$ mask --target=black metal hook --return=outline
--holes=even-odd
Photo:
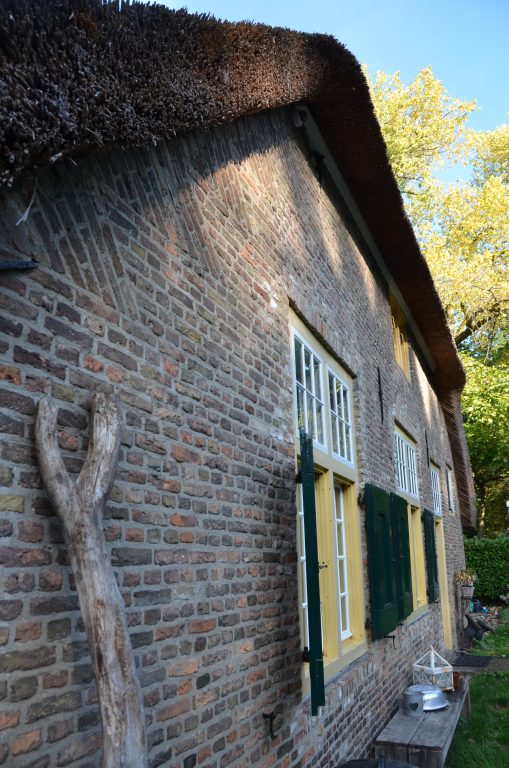
[[[388,639],[392,639],[393,643],[393,647],[394,649],[396,648],[395,644],[396,636],[395,634],[387,634],[389,635],[384,635],[384,638]]]
[[[274,740],[275,738],[274,728],[275,712],[273,711],[269,713],[262,713],[262,716],[264,720],[268,720],[269,722],[269,728],[271,739]]]

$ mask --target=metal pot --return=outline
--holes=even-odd
[[[442,690],[436,686],[421,684],[415,684],[407,688],[403,693],[403,709],[406,714],[419,716],[428,711],[440,710],[448,706],[448,702]]]

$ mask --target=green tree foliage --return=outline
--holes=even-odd
[[[490,132],[475,132],[467,129],[466,122],[476,104],[449,97],[442,84],[433,75],[430,67],[421,71],[410,85],[404,85],[398,75],[379,73],[370,83],[373,105],[386,142],[389,158],[404,199],[407,211],[433,275],[458,345],[473,344],[488,351],[497,340],[499,333],[509,325],[509,125]],[[440,170],[458,163],[474,168],[472,181],[445,185],[436,177]]]
[[[406,209],[432,273],[466,369],[468,380],[463,399],[466,428],[480,510],[480,533],[497,534],[507,528],[505,500],[509,498],[509,381],[508,372],[509,350],[509,124],[487,132],[470,131],[465,123],[476,104],[451,98],[428,66],[408,85],[403,84],[398,73],[391,75],[380,73],[370,80],[372,100],[386,142],[389,158],[402,193]],[[472,168],[471,180],[446,185],[440,181],[440,170],[461,163]]]
[[[509,369],[505,363],[500,366],[488,363],[471,355],[463,353],[461,358],[467,374],[467,383],[463,395],[463,412],[479,506],[478,525],[480,534],[496,535],[503,532],[509,528],[505,502],[509,497]]]
[[[500,594],[507,594],[509,577],[509,537],[502,536],[495,538],[477,538],[465,539],[465,554],[467,567],[477,573],[477,580],[475,588],[476,594],[480,597],[487,600],[497,600]]]

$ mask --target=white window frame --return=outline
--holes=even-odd
[[[326,377],[328,404],[328,409],[330,417],[330,424],[332,440],[331,451],[332,456],[337,459],[348,464],[353,467],[354,463],[353,442],[352,438],[353,432],[352,415],[351,391],[349,386],[334,370],[327,366]],[[332,377],[335,383],[339,384],[341,394],[339,398],[340,402],[338,409],[338,397],[337,388],[334,389],[333,399],[336,410],[332,408],[331,400],[330,379]],[[338,451],[334,451],[334,432],[336,435]],[[344,453],[341,453],[341,437],[343,437]],[[346,410],[345,407],[345,396],[346,398]],[[347,412],[345,416],[345,409]]]
[[[309,426],[308,415],[308,395],[313,399],[313,419],[316,420],[316,413],[315,402],[321,406],[321,425],[323,441],[321,441],[316,437],[316,428],[313,433],[313,444],[322,450],[327,451],[326,425],[325,414],[327,403],[325,396],[323,376],[324,366],[322,358],[310,344],[292,327],[292,356],[294,391],[294,409],[295,421],[297,436],[299,432],[299,418],[298,395],[300,389],[304,394],[303,399],[305,427],[307,432]],[[319,381],[321,392],[321,399],[317,397],[315,392],[316,386],[314,369],[311,377],[312,389],[308,391],[305,380],[305,350],[307,350],[314,359],[318,361],[319,367]],[[302,373],[304,381],[300,383],[297,378],[296,359],[296,339],[302,345],[301,360]]]
[[[419,498],[417,467],[416,444],[412,441],[400,430],[396,428],[394,434],[395,455],[396,477],[396,484],[398,489],[409,496],[415,499]]]
[[[325,675],[328,681],[347,663],[361,654],[366,647],[361,537],[355,489],[357,485],[355,435],[355,416],[352,392],[352,383],[348,373],[295,314],[290,311],[290,335],[293,385],[295,429],[294,435],[297,458],[300,454],[298,390],[304,391],[305,371],[300,371],[301,381],[297,380],[298,353],[300,352],[300,366],[304,366],[304,352],[306,348],[316,361],[316,373],[320,375],[321,412],[323,420],[323,442],[319,443],[314,435],[315,487],[317,522],[317,541],[321,560],[320,587],[322,635]],[[308,644],[309,634],[308,597],[306,586],[306,558],[301,488],[297,492],[297,556],[300,624],[302,648]],[[333,441],[332,428],[343,431],[344,443]],[[303,684],[306,691],[310,683],[304,670]],[[328,381],[335,387],[332,399]],[[338,410],[331,409],[331,399],[338,406]],[[315,390],[309,390],[310,395],[315,396]],[[308,374],[308,386],[312,385]]]
[[[297,521],[298,527],[297,546],[299,566],[299,597],[301,617],[302,639],[301,637],[303,647],[309,646],[309,623],[306,568],[307,568],[304,527],[303,494],[302,483],[297,486]]]
[[[436,465],[432,464],[430,468],[431,476],[432,495],[433,507],[433,511],[436,516],[442,516],[442,503],[440,483],[440,468]]]
[[[352,636],[350,621],[350,602],[351,598],[348,581],[348,560],[345,513],[344,486],[337,480],[334,484],[333,514],[334,530],[334,549],[336,564],[335,571],[338,579],[337,590],[338,627],[341,641],[346,640]],[[338,508],[338,495],[339,497],[339,511]]]

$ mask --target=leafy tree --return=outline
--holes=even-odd
[[[397,71],[393,76],[379,71],[370,81],[371,95],[377,117],[382,129],[392,167],[407,205],[411,210],[416,198],[427,198],[424,202],[428,205],[434,205],[430,196],[436,193],[437,185],[433,172],[451,162],[464,161],[470,146],[465,142],[467,118],[475,108],[475,103],[457,100],[448,96],[442,83],[434,77],[430,66],[418,73],[414,81],[408,85],[403,84]]]
[[[509,281],[507,268],[509,253],[509,125],[490,132],[474,132],[467,129],[466,122],[476,104],[451,98],[428,67],[420,72],[410,85],[403,85],[398,74],[379,73],[370,82],[373,103],[387,146],[389,158],[404,199],[407,211],[433,275],[457,344],[468,348],[473,345],[488,350],[499,341],[499,333],[509,326]],[[436,176],[443,166],[452,166],[459,162],[474,168],[472,181],[445,186]]]
[[[505,501],[509,496],[509,124],[487,132],[473,132],[465,124],[476,104],[451,98],[429,68],[422,70],[411,84],[404,86],[398,73],[391,75],[380,73],[370,80],[372,100],[387,145],[388,155],[405,202],[406,209],[432,273],[467,373],[467,384],[463,397],[463,408],[478,500],[480,533],[496,534],[506,529],[507,523]],[[473,170],[471,180],[446,185],[440,181],[440,170],[462,162]]]
[[[473,471],[479,506],[478,529],[481,536],[485,534],[496,535],[507,530],[507,511],[505,502],[509,497],[509,368],[505,365],[498,367],[467,354],[462,354],[462,359],[467,375],[467,382],[462,398],[465,429],[470,451]]]

